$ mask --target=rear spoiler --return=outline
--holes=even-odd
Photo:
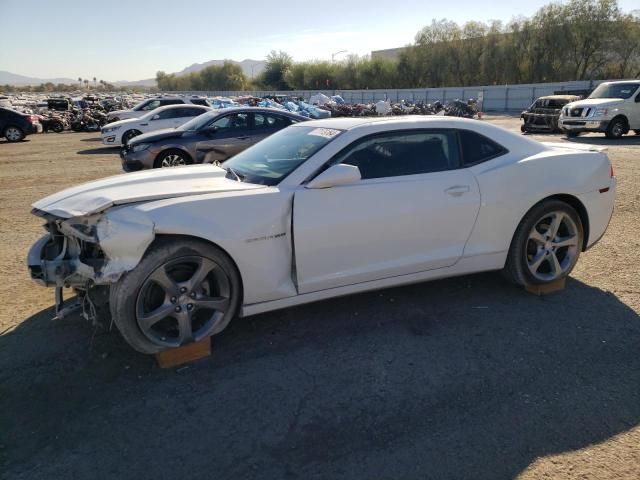
[[[599,152],[607,152],[608,147],[604,146],[592,145],[588,144],[576,143],[570,143],[548,142],[542,142],[544,146],[556,149],[562,149],[582,151]]]

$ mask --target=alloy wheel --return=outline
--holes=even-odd
[[[209,336],[230,306],[231,288],[229,279],[221,267],[211,259],[199,256],[189,256],[175,259],[165,263],[152,272],[142,285],[136,301],[136,321],[142,333],[155,344],[168,347],[176,347],[192,341],[197,341]]]
[[[185,158],[180,155],[176,154],[169,154],[162,159],[161,166],[163,168],[168,167],[172,167],[186,165]]]
[[[526,264],[531,274],[538,280],[546,282],[553,281],[567,274],[576,263],[579,252],[579,230],[574,220],[566,213],[562,211],[555,211],[546,214],[535,223],[528,236],[526,248]]]

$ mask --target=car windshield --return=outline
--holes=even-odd
[[[227,169],[244,181],[265,185],[276,185],[310,157],[340,134],[341,130],[326,128],[296,126],[286,128],[238,154],[223,164],[223,168]]]
[[[604,99],[608,98],[621,99],[625,99],[630,98],[637,89],[640,84],[636,83],[623,83],[621,84],[600,84],[591,94],[588,98],[591,99]]]

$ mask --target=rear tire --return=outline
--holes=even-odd
[[[567,131],[569,132],[565,132],[567,138],[576,138],[581,134],[578,132],[573,132]]]
[[[580,216],[572,206],[560,200],[545,200],[532,207],[523,218],[517,228],[512,241],[503,273],[508,280],[518,285],[547,284],[552,283],[569,275],[577,262],[583,245],[584,232]]]
[[[218,248],[206,242],[194,239],[173,237],[157,240],[149,249],[136,267],[122,276],[118,282],[111,287],[109,303],[112,317],[121,334],[130,346],[141,353],[152,354],[206,338],[221,332],[235,315],[241,300],[241,283],[239,274],[230,258]]]
[[[3,135],[7,141],[12,143],[22,141],[26,136],[23,130],[18,127],[14,126],[9,126],[4,129]]]
[[[618,139],[622,137],[627,129],[626,122],[621,118],[614,118],[610,123],[605,133],[606,138],[613,139]]]
[[[64,129],[64,124],[63,126],[62,122],[54,122],[51,128],[52,131],[56,133],[62,133]]]
[[[160,153],[157,157],[154,163],[154,168],[163,168],[180,166],[193,164],[193,162],[190,156],[185,152],[181,150],[177,149],[170,149]]]

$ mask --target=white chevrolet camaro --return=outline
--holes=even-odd
[[[616,181],[608,158],[602,148],[572,144],[542,144],[480,121],[431,116],[382,119],[334,119],[305,122],[286,128],[220,165],[201,165],[115,176],[62,191],[35,203],[33,213],[46,219],[48,233],[32,246],[28,260],[32,279],[43,285],[57,287],[57,304],[61,304],[61,287],[74,287],[86,313],[105,297],[121,334],[138,352],[153,353],[220,333],[234,316],[245,316],[357,292],[482,271],[502,270],[511,281],[523,285],[551,283],[570,274],[581,252],[592,246],[605,232],[613,210]]]

